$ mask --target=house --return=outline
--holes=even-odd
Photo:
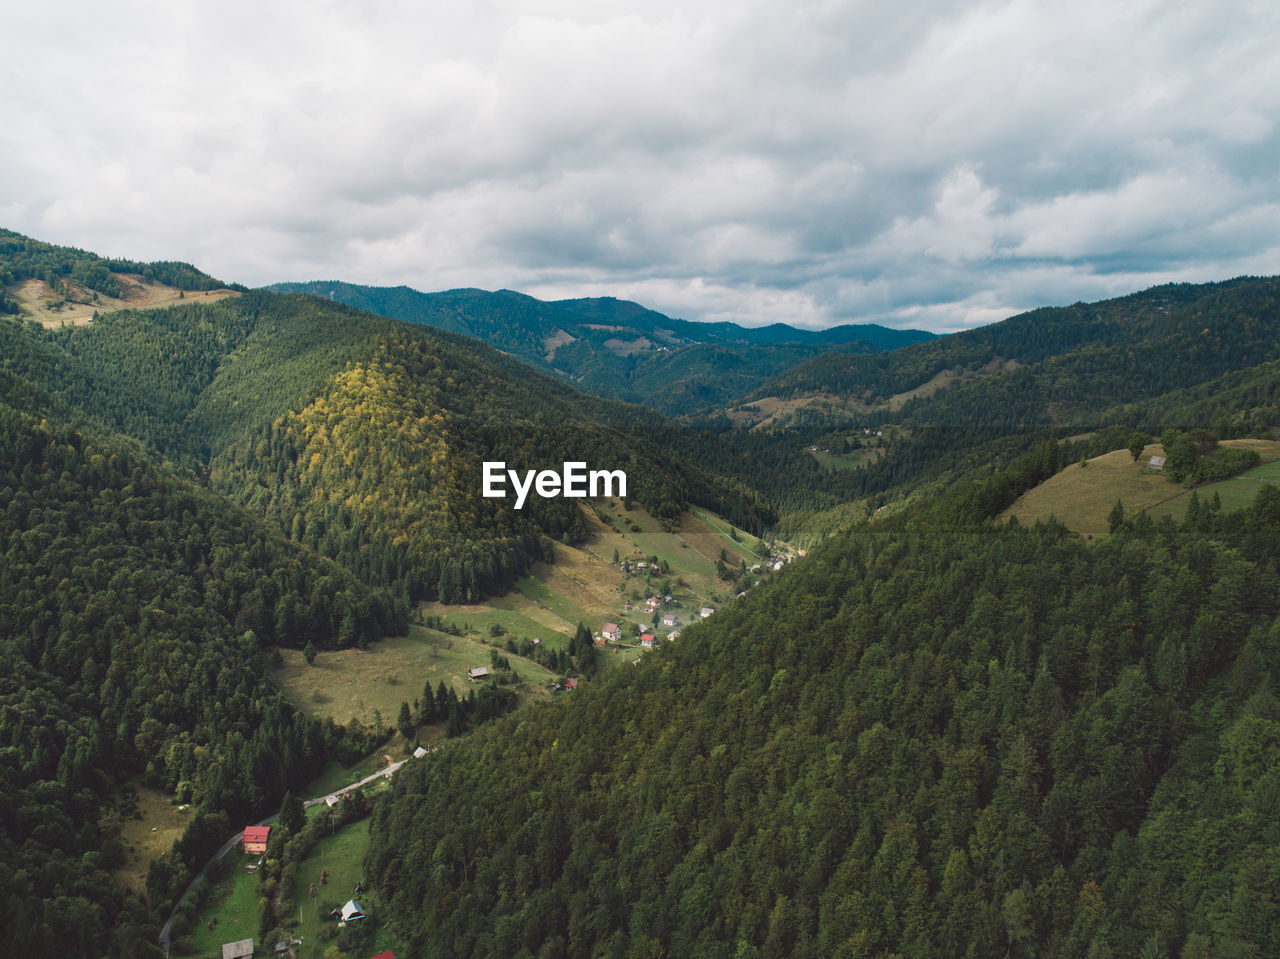
[[[487,681],[490,674],[488,666],[479,666],[468,669],[468,678],[473,682]]]
[[[335,794],[331,794],[325,798],[325,803],[327,807],[332,808],[338,805],[341,801],[341,797]]]
[[[674,641],[678,638],[679,634],[679,629],[673,630],[667,635],[667,641]]]
[[[254,947],[252,939],[247,939],[222,945],[222,959],[246,959],[253,956]]]
[[[607,641],[620,641],[622,634],[618,625],[611,622],[607,622],[602,625],[601,635]]]
[[[414,751],[413,758],[421,758],[428,754],[428,750],[422,746],[418,746]]]
[[[341,908],[341,921],[346,922],[353,921],[366,918],[366,914],[361,905],[354,900],[350,900]]]
[[[643,633],[640,638],[640,645],[644,648],[650,648],[654,647],[655,637],[652,633]]]
[[[245,828],[242,839],[244,854],[265,854],[271,827],[265,826],[251,826]]]
[[[1163,471],[1166,463],[1166,457],[1159,455],[1152,455],[1149,460],[1148,465],[1151,470],[1156,471]]]
[[[660,599],[656,596],[652,596],[647,601],[647,606],[650,611],[656,610],[661,604]]]
[[[392,951],[386,951],[372,957],[370,959],[397,959]]]
[[[579,681],[577,678],[566,678],[562,687],[567,690],[572,690],[577,688]]]
[[[702,607],[699,613],[700,617],[704,619],[710,617],[715,611],[715,609],[710,607]]]
[[[662,620],[662,625],[666,627],[674,627],[679,625],[679,618],[674,614],[665,614]]]

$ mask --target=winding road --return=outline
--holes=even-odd
[[[331,798],[339,798],[344,794],[380,779],[388,779],[409,760],[407,759],[392,764],[360,781],[340,788],[330,793],[304,801],[304,808],[310,808],[325,802]],[[186,895],[197,882],[205,878],[209,867],[224,857],[227,853],[240,844],[243,830],[240,830],[224,843],[192,880],[184,894],[178,901]],[[159,934],[159,943],[166,957],[170,957],[171,933],[173,914],[172,911]],[[251,825],[263,826],[272,824],[278,817],[278,813]]]

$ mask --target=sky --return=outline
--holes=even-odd
[[[0,225],[43,240],[137,260],[183,259],[222,279],[252,285],[316,279],[439,290],[463,287],[515,289],[538,297],[619,296],[683,319],[820,327],[858,321],[947,332],[991,322],[1033,307],[1099,299],[1165,283],[1280,272],[1280,6],[1267,0],[1058,2],[687,0],[676,2],[457,0],[102,2],[0,0]]]

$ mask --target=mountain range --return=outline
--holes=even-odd
[[[352,290],[421,311],[406,323],[344,304],[335,283],[316,296],[229,286],[186,264],[118,261],[0,233],[0,538],[0,910],[15,956],[157,956],[156,930],[175,904],[189,928],[202,907],[183,893],[192,874],[243,824],[291,803],[325,767],[446,733],[454,744],[408,764],[373,809],[364,861],[368,923],[298,947],[306,954],[373,955],[376,935],[408,956],[1185,956],[1280,955],[1280,557],[1280,490],[1265,471],[1233,505],[1205,490],[1177,519],[1116,503],[1108,535],[1085,539],[1052,520],[1031,527],[999,518],[1022,494],[1103,454],[1154,443],[1189,463],[1246,464],[1216,448],[1229,437],[1274,441],[1280,422],[1280,279],[1170,285],[1099,303],[1040,309],[975,331],[901,344],[763,332],[683,324],[618,300],[543,302],[511,293]],[[730,523],[724,542],[803,533],[810,550],[627,668],[614,668],[585,623],[554,652],[561,677],[584,681],[466,731],[458,698],[442,685],[443,712],[405,705],[399,734],[378,721],[338,724],[295,707],[275,684],[272,656],[325,655],[399,641],[428,608],[472,616],[533,568],[638,512],[676,535],[689,507],[712,510]],[[578,460],[629,474],[628,502],[595,505],[541,498],[522,511],[481,495],[481,463],[498,459],[523,470]],[[181,840],[151,866],[142,895],[120,886],[120,820],[136,787],[196,808]],[[268,856],[249,906],[261,942],[293,938],[303,891],[292,884],[305,854],[296,822]],[[653,383],[682,421],[619,394]],[[1133,480],[1177,485],[1134,458]],[[430,676],[394,676],[416,691]]]
[[[815,332],[780,324],[749,328],[731,323],[700,323],[672,318],[623,299],[597,298],[544,301],[509,290],[490,292],[470,288],[427,294],[405,287],[373,287],[337,282],[276,283],[268,289],[326,297],[377,314],[478,338],[534,367],[559,376],[596,395],[646,405],[673,416],[720,404],[747,392],[762,379],[825,351],[872,353],[932,339],[934,335],[923,331],[889,329],[875,324],[837,326]]]

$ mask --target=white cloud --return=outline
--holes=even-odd
[[[618,295],[689,318],[812,324],[866,320],[954,329],[1045,303],[1109,295],[1163,281],[1278,272],[1280,14],[1271,4],[1166,2],[1048,4],[1037,0],[905,0],[897,4],[572,0],[430,4],[230,0],[216,6],[133,0],[93,7],[55,0],[37,10],[8,3],[0,14],[7,50],[0,72],[6,121],[0,129],[0,213],[5,225],[44,239],[141,259],[184,258],[222,277],[252,284],[282,279],[332,278],[433,289],[468,286],[520,288],[536,295]]]

